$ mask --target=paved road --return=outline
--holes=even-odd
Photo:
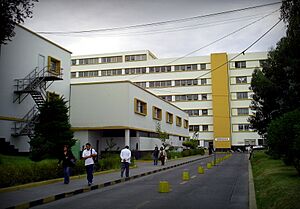
[[[41,185],[33,187],[27,187],[20,189],[15,190],[8,192],[0,192],[0,209],[9,207],[16,208],[28,208],[29,206],[42,204],[46,201],[47,202],[59,199],[63,197],[68,197],[71,195],[77,195],[83,192],[88,192],[92,187],[87,186],[86,178],[82,178],[80,179],[72,180],[70,184],[66,185],[62,183],[62,180],[58,182],[54,183],[49,183],[45,185]],[[134,169],[131,169],[130,174],[131,178],[129,180],[151,173],[161,171],[162,169],[171,168],[185,163],[189,163],[195,161],[200,161],[204,158],[213,158],[210,156],[201,156],[192,156],[175,160],[168,161],[166,166],[155,166],[150,162],[137,162],[138,167]],[[108,186],[115,183],[116,181],[120,182],[120,171],[110,173],[101,173],[100,175],[96,175],[94,179],[94,185],[99,187]],[[17,206],[19,207],[12,207]]]
[[[205,165],[207,161],[212,159],[206,159],[144,177],[132,181],[126,182],[116,185],[67,198],[43,205],[35,207],[37,209],[47,208],[54,209],[68,208],[77,209],[87,208],[110,209],[158,209],[163,208],[186,209],[202,208],[211,209],[248,209],[248,162],[247,155],[243,154],[234,154],[232,157],[209,170],[205,170],[205,174],[197,174],[197,167],[200,165]],[[170,193],[158,193],[158,182],[163,180],[170,182],[172,190]],[[189,170],[191,179],[188,181],[182,181],[182,171]]]

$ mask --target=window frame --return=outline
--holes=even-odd
[[[162,109],[155,106],[153,106],[152,109],[152,117],[153,119],[161,121],[162,119]]]
[[[134,112],[137,114],[145,116],[147,115],[147,103],[139,99],[135,98],[134,99]],[[140,105],[139,106],[139,102],[141,104],[143,108],[141,112],[139,109]]]
[[[166,111],[166,123],[173,124],[173,119],[174,115],[171,113]]]

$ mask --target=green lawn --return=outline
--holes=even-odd
[[[32,161],[26,156],[13,156],[1,155],[0,153],[0,169],[2,166],[11,165],[18,165],[31,164],[35,164],[37,163]],[[57,162],[59,161],[55,159],[50,159],[52,160],[44,160],[38,163],[43,163],[51,161],[52,163],[53,161]]]
[[[253,173],[256,195],[257,205],[258,209],[300,209],[300,177],[297,172],[293,166],[287,166],[280,160],[275,160],[271,158],[262,151],[257,151],[251,161]]]

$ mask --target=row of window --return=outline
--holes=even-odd
[[[207,85],[208,83],[208,79],[204,78],[200,79],[191,79],[179,80],[175,80],[174,84],[172,84],[172,80],[158,81],[140,82],[136,82],[136,84],[143,88],[148,88],[146,87],[153,88],[167,87],[178,86],[185,86],[202,85]],[[147,83],[149,83],[149,86],[147,86]]]
[[[135,113],[145,116],[147,115],[147,103],[142,101],[135,98],[134,101],[134,109]],[[153,119],[161,121],[162,119],[162,109],[154,106],[152,108],[152,117]],[[174,116],[172,113],[166,111],[166,123],[173,124],[173,120]],[[176,116],[176,126],[181,127],[182,127],[182,118],[178,116]],[[187,129],[188,127],[188,120],[183,119],[183,127]]]
[[[207,100],[207,94],[200,94],[202,95],[194,94],[190,94],[186,95],[175,95],[175,99],[174,101],[190,101],[205,100],[203,101]],[[162,96],[158,96],[162,99],[170,102],[173,101],[172,98],[172,96],[170,95],[166,95]]]
[[[187,94],[185,95],[175,95],[174,97],[171,95],[158,96],[160,97],[160,98],[169,102],[176,101],[196,101],[201,100],[199,101],[204,101],[208,100],[208,94]],[[236,99],[238,100],[242,100],[249,99],[249,92],[236,92]]]
[[[86,65],[96,64],[115,63],[119,63],[123,62],[123,57],[121,56],[111,56],[109,57],[99,57],[91,58],[73,59],[71,61],[71,65]],[[139,54],[135,55],[125,55],[125,62],[138,61],[143,61],[147,60],[147,58],[146,54]]]
[[[184,110],[190,117],[201,116],[208,116],[208,109],[186,109],[188,110]],[[249,113],[249,109],[248,107],[246,108],[237,108],[237,115],[239,116],[243,116],[247,115],[248,117]]]
[[[141,67],[139,68],[125,68],[124,74],[128,75],[129,74],[142,74],[147,73],[146,68],[147,67]],[[155,67],[149,67],[149,73],[156,73],[167,72],[171,72],[171,66],[157,66]],[[194,65],[185,65],[175,66],[175,71],[189,71],[190,69],[195,70],[197,70],[197,65],[196,64]],[[97,64],[95,60],[91,58],[87,59],[81,59],[86,61],[82,61],[79,63],[86,64]],[[206,68],[206,64],[200,64],[200,70],[205,70]],[[72,78],[76,78],[76,72],[71,72],[71,76]],[[117,70],[121,72],[121,73],[117,75],[120,75],[122,74],[122,69],[110,69],[113,70]],[[99,70],[102,77],[107,75],[103,74],[102,73],[103,70]],[[79,72],[78,77],[85,77]],[[106,58],[101,62],[104,63],[108,61]],[[98,77],[100,73],[96,73],[94,77]],[[196,66],[191,68],[188,66]],[[112,63],[113,61],[109,59]],[[88,72],[90,71],[85,71]]]
[[[199,132],[197,131],[208,132],[209,130],[209,125],[189,125],[189,131],[192,132]],[[238,130],[239,131],[241,132],[246,131],[251,131],[250,126],[250,124],[237,124]]]

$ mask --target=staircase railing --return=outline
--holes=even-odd
[[[28,111],[28,112],[21,120],[14,123],[14,127],[12,129],[12,135],[15,136],[25,135],[32,136],[33,134],[35,124],[38,122],[39,112],[39,110],[37,106],[36,105],[32,108]]]
[[[30,94],[34,100],[36,104],[33,108],[31,108],[27,114],[19,121],[14,123],[14,127],[12,129],[12,135],[15,136],[28,135],[31,139],[34,135],[34,128],[39,119],[39,109],[44,103],[46,99],[46,89],[56,80],[62,80],[63,72],[62,67],[59,72],[54,71],[49,65],[40,70],[39,70],[38,66],[23,79],[15,79],[16,85],[15,83],[15,88],[14,92],[16,96],[13,101],[14,102],[18,101],[20,103]]]

